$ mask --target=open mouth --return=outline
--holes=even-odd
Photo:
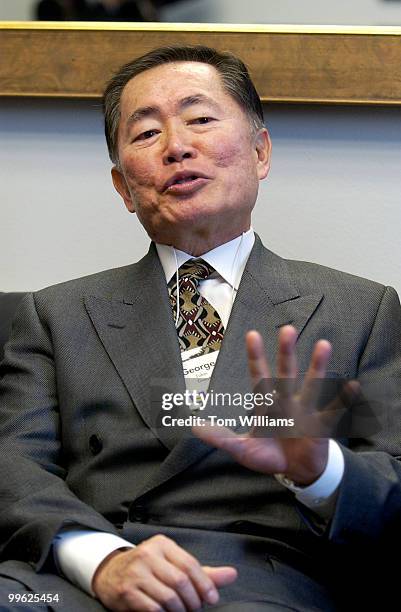
[[[198,189],[208,181],[206,177],[199,175],[195,174],[183,173],[178,173],[170,179],[166,184],[165,188],[165,192],[174,192],[180,194],[190,193],[194,190]]]
[[[199,178],[201,178],[195,175],[192,176],[180,179],[175,180],[172,184],[173,185],[182,184],[186,183],[191,182]]]

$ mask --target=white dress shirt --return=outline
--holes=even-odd
[[[62,530],[53,540],[53,549],[56,564],[62,574],[75,584],[90,594],[94,595],[91,585],[95,571],[108,554],[122,547],[133,547],[132,543],[112,534],[88,530],[72,529]],[[218,312],[226,329],[233,304],[243,272],[255,240],[254,233],[251,229],[238,237],[202,255],[202,258],[217,271],[207,279],[200,282],[198,288],[200,294],[211,303]],[[338,489],[342,479],[344,468],[344,460],[342,452],[338,444],[330,439],[327,467],[318,480],[306,487],[298,488],[295,495],[300,502],[315,512],[323,519],[329,520],[333,513]],[[168,283],[179,267],[193,256],[165,245],[157,244],[156,248]]]

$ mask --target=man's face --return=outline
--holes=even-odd
[[[259,181],[268,174],[270,154],[270,142],[265,128],[256,133],[251,127],[249,118],[236,101],[224,90],[219,73],[214,67],[198,62],[176,62],[162,65],[143,72],[132,79],[123,90],[118,138],[120,169],[113,168],[112,172],[114,185],[123,198],[128,210],[136,213],[151,238],[159,243],[170,244],[189,252],[202,251],[202,247],[212,248],[233,238],[249,228],[251,211],[256,201]]]

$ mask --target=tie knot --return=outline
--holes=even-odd
[[[200,280],[205,280],[214,272],[214,268],[209,264],[200,258],[196,259],[189,260],[182,265],[179,269],[179,278],[185,280],[186,277],[193,282],[198,284]]]

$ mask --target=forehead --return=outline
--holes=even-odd
[[[172,62],[149,69],[133,77],[124,88],[121,98],[121,115],[122,119],[138,107],[153,105],[162,106],[171,106],[177,101],[191,95],[202,94],[225,107],[229,105],[239,106],[233,98],[225,91],[220,74],[213,66],[199,62]]]

